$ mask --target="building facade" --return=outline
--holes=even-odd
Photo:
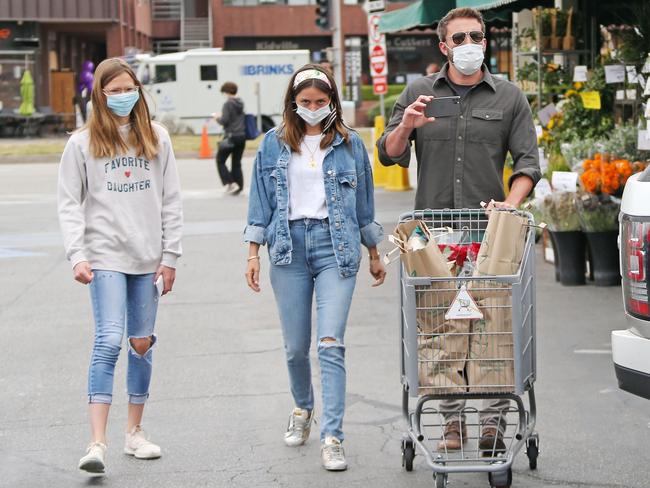
[[[32,73],[35,85],[35,102],[38,107],[47,107],[60,102],[60,106],[71,107],[67,97],[70,92],[74,93],[77,81],[76,77],[85,61],[89,60],[95,64],[109,56],[122,56],[131,52],[151,49],[151,9],[150,0],[0,0],[0,102],[5,110],[15,109],[20,103],[19,84],[24,69],[29,69]],[[65,94],[66,100],[59,100],[59,94]],[[59,81],[67,86],[57,86]],[[57,85],[52,87],[53,80]]]

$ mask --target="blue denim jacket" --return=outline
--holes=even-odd
[[[374,219],[374,202],[372,173],[367,151],[359,135],[351,130],[348,145],[338,133],[333,143],[326,151],[323,163],[323,174],[331,237],[340,275],[344,277],[351,276],[358,272],[361,257],[360,244],[370,247],[375,246],[383,239],[383,228]],[[291,264],[292,246],[288,217],[289,210],[288,177],[287,169],[291,156],[291,149],[277,135],[275,128],[266,134],[255,159],[249,198],[248,223],[244,232],[244,242],[268,243],[271,262],[276,265]]]

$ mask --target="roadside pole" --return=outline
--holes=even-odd
[[[333,63],[334,75],[335,81],[339,89],[339,94],[342,99],[343,93],[343,75],[344,71],[343,56],[343,48],[341,22],[341,4],[342,0],[332,0],[331,4],[332,10],[331,22],[332,38],[332,45],[334,57]]]

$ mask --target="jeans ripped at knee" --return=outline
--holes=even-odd
[[[339,340],[332,337],[324,337],[319,340],[318,347],[320,349],[338,348],[345,349],[345,345]]]
[[[138,358],[144,358],[148,360],[150,359],[152,350],[157,341],[157,335],[155,334],[140,337],[134,336],[129,336],[128,341],[130,354],[131,354]],[[149,339],[150,342],[147,347],[146,351],[139,352],[134,346],[132,342],[133,339]]]

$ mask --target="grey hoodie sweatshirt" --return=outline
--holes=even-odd
[[[181,256],[182,210],[179,180],[173,151],[168,133],[162,126],[154,123],[153,127],[159,137],[159,153],[151,160],[137,156],[132,148],[125,154],[111,158],[94,158],[89,152],[89,131],[85,130],[73,134],[67,142],[60,162],[58,185],[58,214],[67,257],[73,266],[82,261],[88,261],[93,269],[111,270],[128,274],[143,274],[155,272],[160,264],[175,268],[177,258]],[[119,129],[125,140],[131,125],[126,124]]]
[[[230,136],[243,137],[245,136],[245,118],[243,101],[237,97],[229,97],[222,107],[222,114],[217,120],[218,123],[223,126],[225,134]]]

